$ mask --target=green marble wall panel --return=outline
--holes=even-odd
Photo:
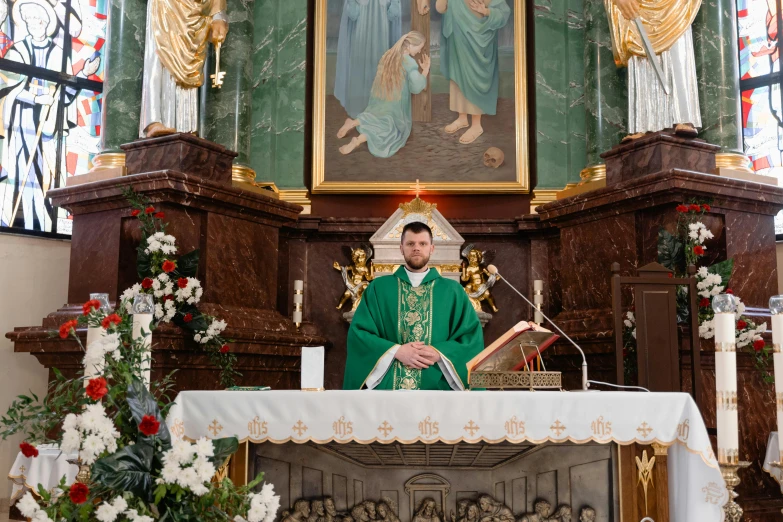
[[[106,58],[106,70],[103,94],[101,148],[103,152],[120,152],[119,145],[138,139],[143,73],[143,64],[146,21],[146,2],[142,0],[110,0],[109,10]]]
[[[699,97],[702,120],[701,138],[711,143],[719,145],[726,151],[742,152],[741,141],[738,56],[736,22],[736,5],[734,0],[704,0],[693,25],[694,48],[699,90]]]
[[[210,45],[210,59],[207,63],[205,83],[206,89],[206,112],[200,134],[210,140],[225,146],[239,154],[235,161],[236,164],[248,165],[250,157],[250,131],[252,103],[250,86],[252,82],[253,68],[252,52],[254,29],[254,0],[227,0],[227,13],[229,20],[229,31],[226,41],[222,44],[220,70],[226,73],[222,88],[213,88],[211,76],[215,71],[215,49]]]
[[[579,171],[585,166],[585,148],[584,77],[583,52],[585,35],[582,14],[582,0],[535,0],[534,10],[535,18],[535,70],[537,162],[537,179],[536,188],[562,188],[567,184],[579,179]]]
[[[620,142],[627,130],[627,105],[626,72],[624,68],[618,69],[615,65],[611,48],[611,39],[608,22],[603,0],[584,0],[584,16],[586,39],[584,50],[584,73],[586,121],[586,140],[587,166],[591,166],[602,162],[599,155]]]
[[[304,188],[304,143],[307,7],[306,0],[256,0],[255,13],[255,32],[252,52],[254,69],[252,111],[252,122],[250,134],[251,166],[256,172],[258,181],[274,181],[279,188],[294,189]]]

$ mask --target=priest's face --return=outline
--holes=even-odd
[[[420,271],[426,267],[434,250],[432,239],[426,230],[415,234],[411,231],[407,231],[402,239],[401,247],[400,247],[408,269],[412,271]]]

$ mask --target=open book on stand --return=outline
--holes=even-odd
[[[531,367],[536,357],[557,340],[559,336],[546,329],[531,322],[520,321],[467,363],[468,375],[472,372],[491,372],[518,371]]]

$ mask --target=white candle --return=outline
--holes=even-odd
[[[720,463],[736,463],[738,459],[738,429],[737,388],[735,315],[732,311],[724,313],[715,313],[714,319],[716,351],[715,355],[718,444],[718,455]]]
[[[87,330],[86,349],[89,350],[90,345],[98,340],[105,335],[105,330],[100,326],[89,326]],[[99,375],[103,370],[102,364],[91,364],[85,365],[84,372],[85,378],[83,382],[86,388],[89,380]]]
[[[295,293],[293,297],[293,300],[294,304],[302,304],[303,302],[303,294],[299,293]]]
[[[774,374],[776,398],[776,409],[778,440],[778,462],[783,462],[783,358],[783,354],[781,351],[781,343],[783,343],[783,313],[774,313],[778,311],[774,308],[771,317],[773,352]],[[770,300],[770,307],[773,308],[773,301],[774,297]]]
[[[142,378],[145,385],[149,389],[151,373],[151,338],[152,336],[150,328],[153,318],[153,314],[149,313],[137,313],[133,315],[132,336],[133,339],[142,338],[142,361],[141,365],[142,371]]]
[[[294,290],[303,290],[303,280],[295,280],[294,283]]]
[[[534,280],[533,284],[534,288],[534,292],[542,292],[543,290],[543,280]]]
[[[302,311],[298,310],[294,310],[293,315],[293,319],[294,323],[301,324],[302,322]]]

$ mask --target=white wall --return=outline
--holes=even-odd
[[[14,353],[13,344],[4,335],[15,327],[40,325],[42,318],[61,307],[66,302],[69,270],[70,241],[55,240],[0,234],[0,414],[4,414],[7,408],[16,396],[31,390],[41,398],[45,393],[47,385],[47,370],[30,354]],[[22,435],[18,435],[0,442],[0,506],[7,506],[7,500],[10,496],[11,484],[5,479],[15,458]]]

